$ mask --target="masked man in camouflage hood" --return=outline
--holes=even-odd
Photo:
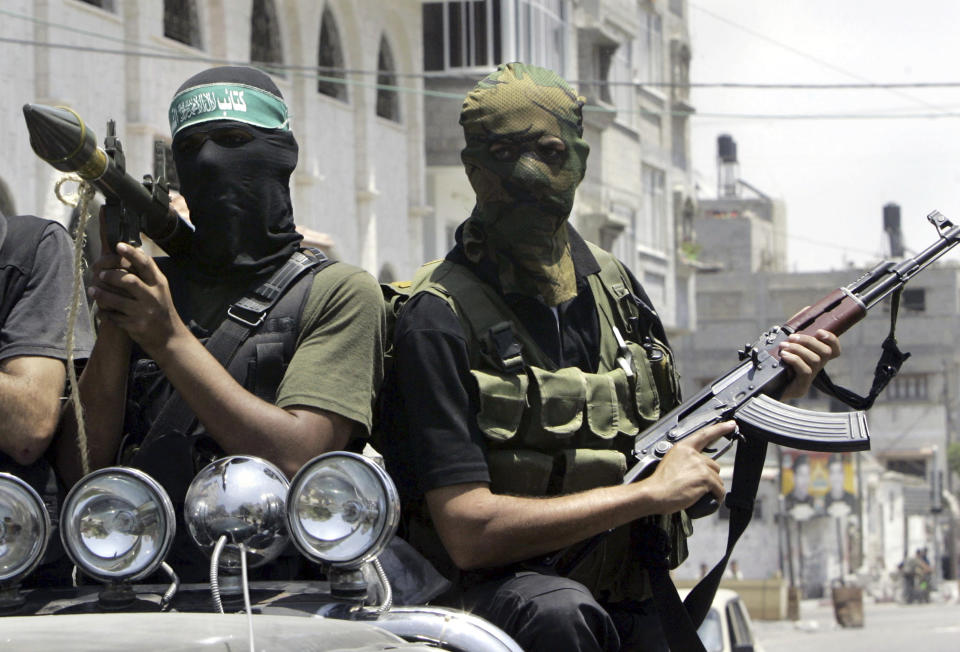
[[[371,429],[374,397],[381,381],[384,319],[380,287],[368,273],[340,261],[331,265],[319,251],[299,250],[300,237],[295,228],[288,180],[297,162],[297,148],[281,92],[266,73],[247,67],[216,67],[194,75],[177,90],[169,110],[174,159],[195,230],[191,252],[177,259],[152,259],[141,250],[122,244],[94,264],[95,282],[90,292],[102,318],[96,346],[81,381],[92,468],[113,464],[116,457],[157,477],[178,504],[195,472],[212,459],[227,454],[255,455],[271,461],[290,477],[310,458],[363,439]],[[190,541],[181,521],[171,560],[181,578],[202,582],[206,576],[205,562]],[[77,442],[68,436],[61,448],[61,465],[70,479],[78,477]],[[286,569],[273,575],[288,577],[296,571]],[[72,434],[76,425],[70,418],[65,429]]]
[[[394,376],[384,399],[388,435],[379,446],[402,495],[405,537],[454,583],[437,601],[469,609],[507,630],[525,650],[663,649],[665,645],[639,555],[651,532],[663,533],[674,566],[686,555],[685,537],[691,532],[683,510],[706,493],[724,494],[717,464],[699,451],[734,428],[731,422],[705,428],[674,447],[648,479],[627,486],[621,484],[633,438],[679,402],[678,381],[663,326],[638,281],[610,254],[584,241],[569,223],[577,187],[584,176],[589,148],[582,138],[582,101],[565,81],[549,70],[512,62],[501,66],[469,92],[460,115],[466,142],[461,156],[476,197],[475,209],[457,232],[457,243],[444,260],[421,267],[396,326]],[[827,335],[789,343],[782,356],[797,372],[790,396],[804,392],[816,372],[838,351],[836,338]],[[567,578],[536,572],[537,560],[612,528],[614,532]]]

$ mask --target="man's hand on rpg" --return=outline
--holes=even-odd
[[[186,329],[174,308],[166,277],[161,273],[154,260],[140,249],[121,242],[116,245],[117,254],[105,254],[94,266],[94,283],[88,293],[97,303],[102,315],[122,329],[147,352],[152,354],[167,343],[181,330]]]

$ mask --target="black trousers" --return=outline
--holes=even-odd
[[[489,580],[465,590],[447,594],[435,602],[462,609],[482,617],[504,630],[527,652],[598,652],[637,651],[666,652],[668,648],[652,600],[605,605],[598,602],[586,587],[570,579],[527,571],[520,571]]]

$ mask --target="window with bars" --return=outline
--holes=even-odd
[[[609,79],[611,84],[607,85],[612,103],[616,109],[616,119],[620,124],[632,128],[637,128],[636,93],[633,85],[634,73],[634,41],[626,41],[618,46],[612,57]]]
[[[345,102],[348,100],[348,91],[345,79],[343,49],[336,21],[330,10],[326,8],[323,13],[321,21],[318,60],[318,92]]]
[[[913,401],[924,401],[928,400],[928,374],[900,374],[893,379],[886,388],[886,397],[890,400]]]
[[[925,312],[925,288],[904,288],[901,300],[901,307],[906,310],[917,312]]]
[[[662,17],[651,7],[645,7],[641,9],[640,21],[638,73],[640,83],[659,85],[663,82],[663,60]]]
[[[424,70],[429,71],[438,71],[467,68],[491,68],[500,63],[502,56],[501,0],[449,0],[441,2],[427,2],[422,5],[424,44]]]
[[[515,46],[518,60],[537,65],[553,70],[562,76],[565,75],[565,63],[567,47],[566,3],[562,0],[515,0],[515,25],[516,41]]]
[[[639,220],[638,239],[639,243],[657,251],[665,252],[667,248],[667,212],[665,192],[665,171],[643,164],[642,169],[643,197],[643,212]]]
[[[283,55],[279,23],[274,0],[254,0],[251,15],[251,33],[250,56],[251,62],[260,64],[275,74],[285,75],[285,71],[281,68],[273,68],[268,64],[283,64]]]
[[[568,47],[567,0],[434,0],[422,4],[424,68],[428,73],[479,68],[486,71],[507,60],[515,60],[552,69],[564,76]]]
[[[382,36],[380,42],[378,60],[376,114],[381,117],[398,122],[400,121],[399,97],[397,91],[393,87],[397,86],[396,68],[392,51],[386,37]]]
[[[196,48],[201,48],[200,28],[195,0],[164,0],[164,35],[169,38]]]

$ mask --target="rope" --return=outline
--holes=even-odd
[[[77,438],[82,472],[84,476],[90,473],[89,449],[74,360],[75,336],[75,325],[82,301],[86,301],[83,285],[83,251],[86,225],[90,217],[89,205],[96,191],[92,185],[75,176],[66,176],[57,181],[54,190],[57,197],[62,203],[77,208],[79,213],[74,240],[74,263],[72,296],[68,311],[66,330],[66,340],[67,370],[70,386],[70,400],[73,406],[77,428]],[[79,184],[76,193],[71,196],[62,195],[61,186],[66,182],[75,182]]]

